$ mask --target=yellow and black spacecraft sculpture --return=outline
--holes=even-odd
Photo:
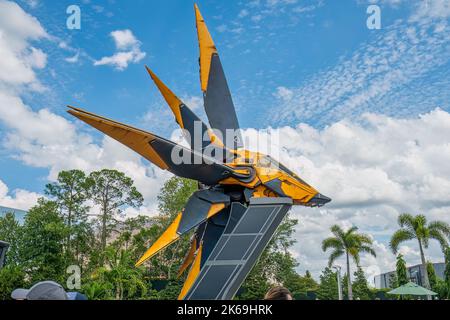
[[[169,227],[135,265],[140,265],[193,229],[192,244],[181,268],[180,274],[190,268],[178,299],[232,299],[292,205],[319,207],[332,200],[321,194],[291,171],[267,155],[243,149],[239,126],[232,99],[216,48],[199,9],[195,6],[196,23],[200,50],[200,81],[204,99],[204,107],[211,127],[204,123],[147,67],[148,72],[171,109],[179,126],[186,131],[191,148],[187,148],[153,134],[91,113],[71,106],[69,113],[127,146],[160,168],[169,171],[178,176],[198,181],[200,188],[191,197],[184,208]],[[202,140],[198,144],[194,139],[199,128]],[[182,162],[173,155],[182,155]]]

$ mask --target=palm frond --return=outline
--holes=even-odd
[[[339,225],[333,225],[330,230],[336,237],[337,238],[344,239],[345,237],[345,233]]]
[[[399,244],[405,241],[411,240],[415,238],[416,237],[414,233],[409,230],[405,229],[400,229],[395,232],[392,236],[389,245],[394,254],[396,254],[398,249]]]
[[[330,248],[332,248],[338,250],[342,250],[343,248],[343,244],[340,239],[334,237],[330,237],[322,241],[322,249],[324,252]]]
[[[402,213],[404,214],[400,214],[398,218],[398,224],[401,226],[399,227],[404,227],[414,229],[415,219],[416,218],[412,215],[408,213]]]
[[[373,248],[369,246],[364,245],[360,247],[360,251],[363,252],[370,254],[375,257],[376,257],[376,253],[374,249]]]
[[[435,230],[447,237],[450,237],[450,226],[448,223],[441,221],[434,221],[429,223],[428,228],[431,232],[431,230]]]
[[[343,250],[337,249],[338,250],[334,250],[329,257],[328,266],[331,267],[336,259],[337,259],[343,255],[344,255],[345,252]]]
[[[348,229],[345,233],[345,237],[349,236],[350,235],[355,233],[358,229],[358,227],[354,226],[352,226],[352,227]]]
[[[361,244],[367,244],[371,245],[373,243],[371,238],[368,235],[364,234],[358,234],[358,239]]]
[[[447,251],[448,245],[447,238],[440,232],[437,230],[433,229],[431,230],[430,231],[430,238],[437,240],[440,244],[442,250],[445,254],[446,249]]]

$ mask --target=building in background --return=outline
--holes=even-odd
[[[424,272],[427,272],[423,268],[422,264],[418,264],[407,268],[407,272],[410,280],[411,281],[421,286],[424,286]],[[392,288],[391,283],[396,273],[395,271],[391,271],[380,275],[375,276],[375,287],[379,289]],[[445,263],[432,263],[435,270],[436,276],[441,279],[445,278],[444,277]]]
[[[9,244],[5,242],[0,240],[0,268],[1,270],[4,265],[6,256],[6,251],[8,250]]]
[[[0,217],[4,217],[7,213],[12,213],[15,215],[16,221],[17,219],[19,223],[22,224],[24,223],[25,215],[26,217],[27,213],[26,211],[17,209],[0,206]]]

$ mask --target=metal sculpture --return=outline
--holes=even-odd
[[[187,148],[153,134],[91,113],[71,106],[69,113],[127,146],[160,168],[169,171],[178,176],[198,181],[201,188],[192,195],[184,208],[167,229],[135,265],[139,266],[185,234],[195,229],[191,242],[191,247],[180,269],[179,275],[190,268],[178,299],[232,299],[292,205],[318,207],[328,203],[331,199],[321,194],[290,170],[267,155],[243,149],[237,116],[217,50],[198,7],[195,5],[196,22],[200,52],[200,81],[204,99],[204,107],[211,127],[204,123],[146,66],[148,72],[171,109],[179,126],[184,129],[191,148]],[[201,132],[201,143],[195,142],[196,130]],[[174,160],[174,155],[182,155],[183,161]],[[225,132],[227,139],[221,137]]]

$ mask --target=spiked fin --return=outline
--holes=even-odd
[[[108,119],[74,107],[70,107],[69,113],[130,148],[138,153],[162,169],[167,170],[181,177],[197,180],[208,185],[213,185],[233,174],[233,169],[214,159],[157,136],[151,133]],[[173,155],[174,153],[181,158],[174,159]]]
[[[195,141],[190,141],[195,138],[196,131],[195,130],[195,123],[201,127],[201,136],[202,142],[200,147],[203,151],[208,145],[213,144],[219,148],[224,148],[224,145],[220,138],[210,129],[207,126],[200,118],[173,93],[156,75],[150,68],[146,66],[147,71],[162,95],[171,109],[180,128],[187,130],[191,138],[187,139],[192,148],[195,148]]]
[[[157,87],[163,96],[165,100],[171,109],[174,115],[177,122],[183,130],[184,129],[184,125],[181,113],[181,108],[184,103],[158,78],[148,66],[145,66],[147,71]]]
[[[182,213],[180,212],[172,223],[160,237],[145,253],[139,260],[136,264],[136,266],[139,266],[165,248],[174,242],[178,240],[180,236],[177,232],[178,227],[182,217]]]
[[[204,98],[204,107],[211,127],[220,131],[224,140],[226,148],[233,150],[243,146],[242,139],[239,129],[240,129],[236,113],[229,88],[226,79],[217,50],[203,18],[197,5],[195,5],[196,21],[197,30],[200,53],[200,80]],[[232,137],[229,132],[233,132]]]
[[[179,295],[178,300],[182,300],[187,294],[197,279],[198,275],[200,274],[201,264],[203,245],[204,244],[200,244],[200,246],[197,251],[196,254],[194,262],[193,262],[190,270],[182,289]]]
[[[185,271],[191,265],[195,258],[195,254],[198,248],[197,247],[197,235],[194,235],[194,236],[191,242],[191,246],[178,272],[177,278],[178,277],[179,278]]]
[[[208,82],[211,64],[211,61],[213,54],[217,54],[217,50],[203,18],[196,3],[194,6],[195,10],[197,31],[199,41],[200,55],[200,70],[201,88],[203,92],[206,92],[208,86]]]

